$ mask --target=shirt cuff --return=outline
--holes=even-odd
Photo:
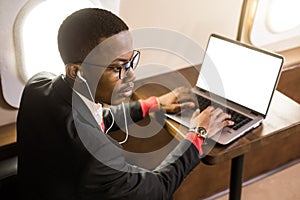
[[[153,96],[145,100],[139,100],[140,106],[141,104],[142,113],[143,117],[147,116],[149,113],[150,112],[155,112],[159,110],[160,109],[160,105],[158,100],[157,97]]]
[[[198,150],[201,156],[202,154],[203,156],[202,144],[204,143],[204,139],[198,136],[197,135],[197,134],[193,132],[189,132],[186,136],[185,139],[186,139],[193,143],[194,145]]]

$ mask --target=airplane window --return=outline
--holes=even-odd
[[[1,45],[0,52],[0,74],[1,88],[3,92],[3,96],[6,103],[15,108],[18,108],[24,86],[27,81],[31,76],[40,71],[49,71],[58,74],[63,73],[64,69],[64,65],[60,58],[57,46],[57,33],[59,26],[65,17],[76,10],[87,7],[95,7],[107,9],[119,15],[120,0],[33,0],[16,0],[12,1],[0,1],[0,21],[1,25],[0,34],[0,41]]]
[[[271,50],[278,51],[282,51],[288,49],[294,48],[300,45],[300,13],[298,9],[300,5],[300,1],[292,0],[266,0],[262,1],[258,1],[256,11],[253,22],[252,27],[250,34],[250,40],[254,45],[266,48]]]
[[[57,44],[57,35],[58,29],[63,20],[71,13],[79,9],[87,7],[102,7],[99,2],[95,4],[96,1],[78,0],[46,0],[34,5],[27,5],[32,8],[25,16],[20,18],[18,22],[21,28],[15,34],[17,43],[16,44],[17,48],[15,48],[21,52],[17,52],[17,58],[20,74],[25,81],[26,81],[37,72],[44,71],[49,71],[55,74],[60,74],[64,72],[64,65],[59,54]]]
[[[300,1],[290,0],[272,0],[272,5],[271,3],[269,11],[268,13],[266,22],[271,31],[278,33],[286,31],[288,31],[295,28],[300,25],[300,14],[299,9],[300,5]]]

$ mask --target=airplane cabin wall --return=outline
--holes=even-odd
[[[166,0],[162,1],[158,0],[147,1],[133,0],[122,0],[120,3],[120,17],[123,18],[130,28],[130,30],[143,29],[141,28],[150,27],[175,31],[190,39],[194,43],[200,47],[203,50],[193,54],[198,57],[198,63],[192,63],[195,64],[200,64],[202,61],[203,55],[210,33],[217,33],[230,38],[236,39],[243,0],[219,1],[221,0],[190,0],[186,1],[176,0]],[[161,65],[167,66],[173,70],[183,68],[191,65],[191,64],[172,54],[160,51],[147,49],[142,51],[142,54],[139,68],[149,63],[157,63]],[[141,73],[137,73],[137,79],[142,79],[146,77],[152,76],[166,72],[165,68],[157,69],[153,70],[153,66],[149,67],[148,65],[141,70]],[[179,41],[173,40],[174,44],[181,42]],[[145,40],[150,39],[145,36]]]
[[[128,25],[133,31],[151,27],[158,29],[172,31],[176,32],[187,38],[203,50],[199,54],[198,61],[202,60],[203,54],[208,38],[211,33],[216,33],[236,40],[239,27],[241,13],[244,0],[219,1],[221,0],[190,0],[186,1],[176,0],[166,0],[162,1],[158,0],[145,1],[135,0],[125,0],[119,1],[115,0],[117,5],[110,5],[110,7],[116,7],[119,11],[119,15]],[[15,122],[20,98],[24,83],[18,74],[18,66],[16,66],[15,48],[13,36],[13,28],[16,17],[21,9],[28,0],[0,0],[0,75],[1,82],[0,105],[0,126],[10,123]],[[167,72],[169,70],[175,70],[192,65],[179,56],[168,52],[156,51],[149,49],[143,49],[140,64],[137,70],[137,79],[141,79]],[[157,67],[147,67],[152,63],[160,64],[157,66],[169,66],[163,69]],[[112,0],[98,0],[104,5],[112,4]],[[179,41],[174,41],[175,46]],[[149,40],[146,36],[143,40]],[[177,48],[182,48],[179,44]],[[248,23],[244,23],[245,27]]]
[[[20,79],[16,78],[17,70],[15,55],[14,43],[13,36],[13,28],[15,19],[18,13],[27,0],[9,0],[11,1],[0,0],[0,42],[1,46],[0,47],[0,88],[0,126],[7,124],[12,123],[16,121],[17,111],[16,107],[12,106],[7,103],[7,96],[15,96],[13,93],[20,95],[24,84]],[[3,87],[3,84],[7,84],[6,80],[9,80],[9,87]]]
[[[185,35],[202,48],[206,48],[205,47],[209,34],[213,32],[221,34],[235,39],[239,19],[242,0],[231,0],[229,4],[228,1],[210,0],[191,0],[183,2],[178,0],[166,0],[162,1],[156,0],[149,1],[131,0],[121,0],[119,6],[120,17],[124,19],[129,26],[131,30],[146,27],[159,27],[177,31],[181,34]],[[13,34],[13,28],[17,15],[28,0],[9,0],[11,1],[0,0],[0,40],[1,45],[0,50],[0,66],[1,88],[2,92],[0,104],[0,126],[15,122],[20,98],[24,83],[18,75],[18,66],[16,66],[15,49]],[[157,61],[169,66],[173,70],[187,66],[185,63],[179,67],[180,59],[175,58],[169,59],[168,55],[167,57],[163,57]],[[162,73],[162,70],[155,70],[144,68],[142,75],[139,79]],[[147,61],[147,51],[144,55],[144,60]],[[148,60],[152,58],[148,56]],[[200,58],[204,55],[199,55]]]

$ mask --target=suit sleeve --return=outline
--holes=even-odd
[[[98,139],[92,139],[88,143],[96,149],[89,152],[94,156],[90,160],[82,177],[80,194],[82,199],[141,199],[145,200],[149,199],[172,199],[172,195],[179,186],[183,180],[196,165],[200,162],[201,152],[197,145],[195,145],[195,137],[190,137],[180,142],[177,146],[164,160],[157,168],[151,171],[135,166],[130,165],[126,162],[122,152],[122,148],[112,139],[108,135],[102,134],[90,134],[101,137],[96,144],[91,144]],[[127,123],[132,123],[141,119],[151,111],[155,111],[159,109],[156,99],[152,97],[145,100],[124,104],[126,112],[131,116]],[[124,115],[122,105],[110,107],[111,111],[114,116],[114,124],[113,129],[124,126]],[[104,112],[105,126],[109,126],[113,121],[109,112]],[[85,127],[82,131],[86,133],[90,133],[96,130],[85,131],[90,127]]]
[[[113,122],[113,125],[111,129],[112,130],[117,130],[121,127],[124,127],[124,122],[125,124],[124,117],[124,111],[127,118],[127,123],[130,124],[134,122],[136,122],[142,119],[143,119],[143,115],[140,103],[138,102],[132,102],[128,103],[124,103],[124,105],[121,104],[116,106],[111,106],[107,109],[103,109],[103,120],[105,128],[106,129],[112,125]],[[123,105],[124,107],[126,109],[123,109]]]
[[[194,145],[191,145],[190,141],[184,139],[169,155],[163,162],[162,164],[152,171],[146,170],[129,164],[125,162],[124,157],[120,154],[114,154],[107,155],[106,159],[112,159],[111,162],[114,162],[114,167],[111,167],[95,159],[91,160],[88,165],[88,170],[84,173],[80,194],[83,199],[112,199],[151,200],[155,199],[166,200],[172,199],[172,195],[191,170],[201,161],[197,150]]]
[[[85,119],[80,119],[80,115],[75,121],[76,128],[84,144],[91,156],[85,167],[81,176],[79,187],[79,195],[81,199],[123,199],[140,200],[155,199],[166,200],[171,199],[173,194],[183,180],[188,174],[200,161],[200,154],[196,147],[188,140],[181,141],[176,147],[156,169],[151,171],[128,164],[125,160],[122,149],[116,141],[104,134],[99,134],[99,128],[85,123]]]
[[[120,128],[120,127],[124,127],[124,110],[127,117],[127,120],[128,124],[139,121],[149,114],[149,112],[154,112],[159,110],[160,108],[156,97],[153,96],[145,100],[140,100],[135,102],[125,103],[124,105],[120,104],[121,105],[113,106],[109,107],[110,111],[108,109],[104,109],[103,112],[103,116],[104,126],[105,128],[110,127],[113,122],[113,125],[111,129],[112,130],[116,130]]]

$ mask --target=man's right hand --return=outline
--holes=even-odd
[[[220,131],[223,128],[227,126],[231,126],[235,123],[229,119],[232,117],[230,115],[223,112],[220,108],[216,108],[216,109],[211,106],[210,106],[203,110],[201,113],[199,109],[198,109],[194,112],[190,123],[191,127],[189,128],[200,126],[200,127],[204,127],[206,129],[208,134],[208,138],[212,137],[214,135]]]

